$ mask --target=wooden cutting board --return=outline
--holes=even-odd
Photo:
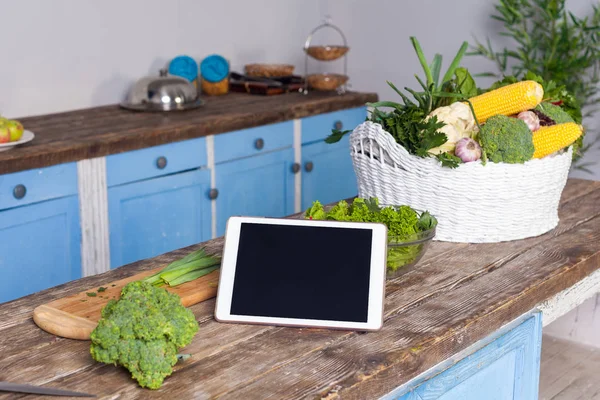
[[[101,285],[106,291],[98,292],[99,287],[94,287],[80,293],[66,297],[39,306],[33,310],[33,320],[40,328],[52,334],[70,339],[89,340],[91,333],[96,326],[100,318],[102,308],[112,299],[119,299],[122,288],[129,282],[142,279],[155,273],[164,268],[164,266],[156,269],[143,272],[127,278]],[[185,308],[216,296],[219,277],[219,269],[205,276],[172,288],[167,287],[167,290],[180,296]],[[96,293],[95,297],[91,297],[87,293]]]

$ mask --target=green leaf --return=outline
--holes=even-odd
[[[437,226],[437,219],[428,212],[426,211],[420,215],[419,220],[417,224],[419,230],[424,231],[429,230]]]
[[[481,72],[483,73],[479,73],[472,75],[475,77],[494,77],[494,78],[498,77],[498,75],[494,73],[490,72]]]
[[[379,202],[377,198],[368,198],[370,199],[365,199],[364,202],[370,212],[377,213],[381,211],[381,207],[379,206]]]
[[[415,104],[403,93],[391,82],[390,81],[386,81],[387,84],[399,95],[400,95],[404,102],[406,106],[413,105]]]
[[[381,102],[370,103],[366,103],[367,106],[376,108],[379,107],[389,107],[394,108],[401,109],[403,106],[399,103],[388,101],[379,101]]]
[[[442,55],[438,54],[437,53],[434,57],[432,64],[430,66],[431,73],[432,73],[434,88],[437,89],[439,85],[439,80],[441,71],[442,59]]]
[[[453,78],[456,68],[458,68],[461,61],[464,55],[468,48],[468,42],[464,41],[459,50],[442,80],[442,84],[446,82],[451,80]]]
[[[477,95],[477,87],[475,81],[466,68],[461,67],[456,69],[455,74],[458,88],[460,93],[464,95],[467,98],[469,98]]]
[[[433,78],[432,73],[427,63],[426,58],[424,54],[420,44],[416,38],[417,37],[409,37],[417,54],[417,56],[425,73],[427,82],[427,86],[433,83]]]
[[[331,144],[339,142],[343,137],[345,135],[348,133],[352,132],[352,130],[349,130],[341,131],[337,129],[332,129],[332,133],[324,139],[325,143]]]
[[[436,155],[436,158],[441,162],[442,166],[452,168],[457,168],[462,162],[462,160],[458,157],[454,155],[447,153],[443,153]]]

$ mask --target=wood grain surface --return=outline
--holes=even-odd
[[[119,268],[98,276],[89,277],[50,289],[0,306],[0,380],[51,386],[97,394],[100,398],[289,399],[375,399],[469,346],[563,290],[573,285],[600,268],[600,182],[570,180],[563,194],[560,211],[560,224],[554,231],[542,236],[514,242],[470,245],[434,242],[419,264],[389,282],[386,289],[385,320],[382,331],[368,333],[217,323],[213,318],[214,298],[190,307],[200,323],[200,330],[190,345],[182,351],[194,355],[178,366],[159,391],[140,389],[124,369],[94,362],[89,355],[89,342],[58,338],[37,328],[31,319],[32,310],[37,306],[110,280],[121,279],[175,260],[199,245]],[[217,253],[222,247],[222,238],[205,243],[208,248]]]
[[[206,104],[198,109],[181,112],[157,113],[147,113],[125,110],[116,105],[106,106],[35,117],[18,118],[27,129],[35,133],[35,140],[9,151],[0,153],[0,174],[8,173],[119,153],[199,137],[247,128],[365,105],[365,103],[377,100],[377,94],[348,92],[340,96],[334,93],[312,92],[306,95],[294,93],[272,97],[233,93],[227,95],[205,98]]]
[[[105,305],[112,299],[118,300],[122,289],[128,283],[145,278],[163,269],[167,264],[152,270],[141,272],[133,276],[115,281],[107,281],[76,294],[59,299],[36,307],[33,312],[33,320],[39,327],[52,334],[66,338],[82,340],[89,340],[91,333],[95,328],[101,316],[101,312]],[[181,298],[181,302],[185,308],[216,296],[219,277],[218,269],[205,276],[172,288],[166,287],[169,292],[177,294]],[[101,287],[104,291],[99,291]]]

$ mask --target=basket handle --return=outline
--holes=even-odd
[[[350,136],[350,140],[351,154],[361,154],[368,157],[372,160],[397,168],[410,171],[415,168],[415,161],[418,157],[409,154],[407,150],[396,142],[392,135],[383,129],[380,124],[369,121],[365,121],[354,129]]]

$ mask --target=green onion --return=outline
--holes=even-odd
[[[179,267],[160,274],[160,278],[172,286],[171,282],[177,278],[190,272],[204,269],[219,264],[220,260],[210,257],[205,258],[190,262]]]
[[[210,273],[220,268],[218,265],[197,270],[195,270],[182,275],[168,282],[169,286],[175,286],[197,279]]]
[[[180,260],[176,260],[160,271],[143,280],[155,286],[160,286],[166,284],[172,287],[196,279],[209,273],[219,268],[220,261],[220,257],[207,255],[204,248],[189,254]]]
[[[196,259],[199,259],[206,256],[204,248],[203,248],[191,253],[185,257],[179,260],[177,260],[171,263],[165,268],[155,274],[144,279],[144,281],[154,284],[158,283],[161,284],[163,283],[160,277],[161,274],[167,271],[179,268],[183,265]]]

